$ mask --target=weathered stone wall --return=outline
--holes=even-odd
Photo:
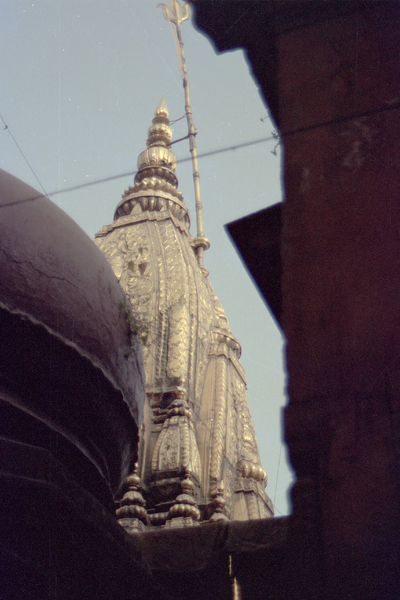
[[[285,198],[281,244],[282,264],[283,327],[286,335],[290,404],[286,411],[286,437],[298,479],[293,491],[294,511],[292,537],[304,548],[309,567],[298,564],[297,575],[305,588],[293,589],[293,596],[344,598],[397,598],[400,580],[396,565],[400,557],[399,536],[399,465],[400,307],[400,235],[399,170],[400,148],[399,39],[400,9],[398,2],[329,2],[273,1],[249,6],[248,2],[210,2],[196,0],[197,19],[222,50],[239,44],[245,47],[279,127],[283,142]],[[315,535],[301,541],[297,532],[308,522]],[[273,64],[269,79],[265,69],[269,62]],[[319,571],[319,579],[311,580],[311,572]]]
[[[279,85],[281,131],[305,130],[284,139],[286,200],[282,241],[283,279],[283,324],[288,339],[287,358],[291,407],[287,411],[287,435],[298,476],[314,476],[320,489],[322,542],[325,552],[327,582],[333,598],[341,598],[349,592],[366,597],[391,597],[394,565],[399,556],[399,450],[400,316],[400,242],[399,165],[400,153],[399,40],[400,8],[392,3],[365,4],[354,14],[339,17],[332,22],[318,22],[280,35],[278,42],[280,62]],[[301,414],[313,421],[310,431]]]

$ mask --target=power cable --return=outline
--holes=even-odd
[[[385,106],[376,109],[372,109],[362,112],[335,118],[327,121],[280,133],[278,136],[279,138],[290,137],[297,134],[332,125],[356,119],[366,117],[396,109],[400,108],[400,101],[396,101]]]
[[[170,121],[170,125],[173,125],[179,121],[185,118],[186,116],[186,112],[184,115],[179,118]]]
[[[389,111],[400,109],[400,101],[386,106],[371,110],[336,118],[331,120],[310,125],[278,134],[278,138],[281,140],[285,138],[332,125]],[[51,192],[45,195],[49,197],[56,195],[74,191],[95,185],[126,177],[135,175],[138,171],[131,171],[120,174],[69,187]],[[223,148],[199,154],[197,158],[203,158],[223,153],[258,144],[277,140],[277,133],[271,136],[265,137]],[[42,195],[38,195],[27,199],[2,205],[1,208],[9,206],[12,204],[18,204],[38,199]],[[180,164],[191,160],[191,156],[179,160]],[[44,192],[43,186],[39,183]],[[21,151],[22,154],[27,162],[27,160]]]
[[[0,113],[0,118],[2,121],[4,125],[4,129],[2,130],[7,130],[19,151],[23,157],[33,174],[40,186],[43,191],[45,196],[47,196],[47,194],[44,188],[32,167],[29,162],[27,158],[20,147],[5,121]]]

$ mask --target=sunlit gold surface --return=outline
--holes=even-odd
[[[113,224],[103,227],[94,241],[105,254],[130,301],[136,321],[148,329],[148,343],[143,347],[145,367],[147,400],[141,432],[138,475],[141,493],[146,501],[148,520],[155,526],[185,526],[209,519],[216,513],[214,520],[260,518],[272,516],[272,504],[265,492],[266,474],[260,464],[255,433],[247,401],[245,373],[240,363],[240,345],[233,335],[224,311],[194,253],[195,239],[190,235],[188,213],[181,194],[171,182],[167,192],[165,185],[172,172],[165,160],[163,140],[157,132],[157,141],[148,147],[155,150],[152,168],[158,173],[147,180],[142,176],[150,166],[145,159],[135,178],[135,184],[125,191]],[[135,479],[131,507],[130,514],[143,515]],[[167,112],[164,104],[156,116],[169,128]],[[141,185],[145,179],[149,183],[145,191]]]

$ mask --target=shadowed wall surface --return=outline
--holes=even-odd
[[[197,22],[223,50],[243,45],[280,130],[285,159],[284,164],[285,197],[281,237],[283,325],[287,341],[290,404],[286,410],[285,427],[291,458],[298,479],[293,491],[294,512],[293,533],[300,522],[314,523],[316,537],[303,541],[304,547],[320,548],[319,583],[312,580],[308,571],[300,565],[298,590],[293,592],[295,598],[307,592],[308,597],[397,598],[400,585],[396,564],[399,558],[399,365],[400,219],[398,194],[400,102],[398,91],[400,75],[398,66],[400,10],[397,2],[321,2],[277,1],[257,3],[196,0]]]

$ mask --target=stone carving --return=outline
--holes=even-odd
[[[221,474],[222,462],[224,454],[224,441],[226,434],[226,407],[227,399],[226,388],[227,366],[225,357],[218,357],[216,367],[215,394],[215,401],[213,429],[211,461],[211,480],[216,482],[220,480]]]

